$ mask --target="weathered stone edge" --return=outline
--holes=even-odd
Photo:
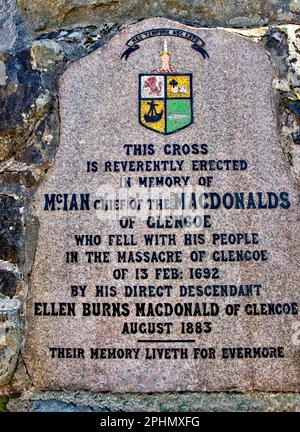
[[[86,2],[63,0],[45,0],[42,5],[38,2],[31,0],[11,0],[16,1],[18,14],[28,22],[32,29],[36,31],[46,31],[52,28],[62,28],[70,27],[79,22],[89,25],[98,25],[110,20],[114,22],[123,21],[129,24],[135,19],[159,17],[164,17],[175,20],[192,21],[199,26],[205,26],[252,27],[262,25],[268,25],[299,22],[300,6],[296,1],[279,0],[275,2],[270,0],[260,0],[249,2],[238,0],[234,2],[223,0],[215,0],[191,2],[187,0],[174,0],[170,1],[160,0],[153,1],[131,0],[123,1],[113,0]]]
[[[29,392],[25,393],[20,397],[10,398],[6,406],[8,410],[13,412],[50,411],[60,412],[71,411],[75,412],[82,411],[107,412],[300,412],[300,393],[266,393],[262,392],[238,393],[228,393],[224,392],[216,393],[207,393],[203,392],[199,393],[174,393],[130,394],[126,393],[122,394],[102,393],[93,394],[89,392],[81,391],[79,392]]]

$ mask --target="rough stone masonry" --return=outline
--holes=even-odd
[[[0,35],[0,138],[0,256],[0,392],[8,410],[16,411],[107,411],[111,410],[294,411],[299,410],[299,320],[296,307],[297,261],[294,249],[298,232],[296,204],[300,178],[299,148],[300,138],[300,6],[298,1],[205,2],[165,1],[150,2],[56,1],[2,1],[0,5],[1,24]],[[153,143],[163,151],[158,158],[182,161],[182,169],[175,176],[184,177],[186,186],[197,178],[197,169],[190,173],[189,159],[206,160],[247,160],[248,167],[243,178],[235,175],[233,170],[209,170],[215,181],[208,191],[217,194],[234,191],[271,190],[269,205],[275,205],[274,199],[286,206],[287,198],[279,194],[288,191],[292,210],[272,213],[271,219],[265,220],[263,214],[233,216],[226,208],[228,196],[218,217],[207,230],[212,236],[208,249],[215,264],[226,278],[218,282],[181,283],[181,293],[202,304],[201,312],[218,318],[211,318],[213,338],[208,346],[227,356],[248,357],[247,363],[235,358],[227,371],[220,377],[215,372],[225,360],[209,358],[205,379],[196,373],[197,357],[180,360],[185,376],[183,380],[175,359],[166,360],[150,370],[138,361],[127,363],[130,385],[121,363],[99,365],[99,357],[107,355],[103,350],[113,340],[118,345],[124,319],[108,319],[107,335],[93,334],[97,326],[96,305],[92,319],[85,319],[85,333],[81,334],[82,307],[89,314],[98,299],[91,296],[77,302],[66,292],[70,276],[78,278],[78,270],[64,270],[60,248],[72,247],[73,235],[90,232],[99,218],[91,213],[84,221],[77,215],[72,219],[41,207],[42,198],[49,193],[90,193],[91,206],[99,197],[99,178],[91,176],[82,182],[82,162],[95,158],[100,164],[102,179],[119,178],[116,170],[103,174],[102,165],[105,161],[157,159],[148,145],[144,155],[125,154],[121,146],[133,143]],[[202,61],[193,54],[186,63],[187,41],[170,38],[171,60],[180,71],[192,72],[194,81],[194,124],[168,138],[137,126],[132,130],[132,111],[121,109],[134,101],[138,107],[136,87],[124,89],[123,75],[132,84],[140,73],[151,73],[159,65],[164,37],[153,38],[141,43],[138,51],[121,63],[120,56],[127,40],[142,31],[159,27],[186,29],[204,39],[210,58]],[[271,274],[265,271],[264,262],[258,272],[253,262],[240,262],[229,268],[227,259],[233,259],[234,254],[220,254],[219,233],[235,232],[237,223],[241,232],[260,231],[257,249],[271,249]],[[259,296],[240,302],[247,317],[231,327],[222,314],[228,298],[219,302],[219,294],[241,289],[245,264],[263,285],[252,289]],[[85,349],[85,356],[93,347],[97,365],[85,360],[86,375],[77,359],[71,365],[51,359],[45,341],[50,341],[54,349],[82,346],[87,334],[93,335]],[[157,289],[158,274],[147,282],[144,293],[169,293],[162,302],[170,304],[164,311],[161,329],[179,328],[180,322],[166,317],[181,300],[173,279],[158,281],[169,288]],[[141,225],[136,240],[128,240],[129,259],[148,260],[147,255],[139,255],[142,235],[146,233]],[[104,286],[106,280],[95,263],[87,277],[84,264],[79,270],[89,286],[98,278]],[[144,298],[133,299],[135,280],[128,279],[127,286],[130,314]],[[62,324],[72,331],[56,345],[54,339]],[[189,254],[191,247],[178,244],[160,248]],[[209,145],[191,156],[183,153],[194,143]],[[149,326],[158,321],[149,317],[163,309],[148,309],[143,313]],[[176,255],[178,272],[189,266],[185,256]],[[76,195],[65,199],[70,214],[79,202]],[[264,370],[262,358],[257,368],[253,355],[273,357]],[[201,291],[218,306],[204,309]],[[111,88],[122,97],[122,104],[118,104],[104,88]],[[117,234],[116,228],[109,224],[102,229],[102,235]],[[247,206],[268,205],[266,201],[258,202],[248,196]],[[226,327],[228,340],[216,348],[216,340],[224,337]],[[147,346],[147,357],[163,355]],[[108,128],[118,112],[118,120],[114,132]],[[98,100],[104,101],[103,117],[99,116]],[[63,314],[66,309],[78,312],[75,318]],[[217,195],[210,195],[209,206],[216,205]],[[58,321],[50,318],[51,311],[61,315]],[[169,149],[164,145],[177,143],[182,146]],[[287,316],[281,321],[277,318],[283,309]],[[150,220],[149,224],[158,228],[160,221]],[[282,344],[290,354],[283,359]],[[60,351],[70,358],[75,351]],[[134,346],[135,338],[132,334],[127,340]],[[201,350],[192,352],[196,356],[206,355]],[[95,255],[87,253],[86,260],[95,259]],[[195,74],[201,72],[201,80],[195,81]],[[117,255],[112,257],[114,268],[117,264]],[[141,173],[133,172],[133,178],[141,177]],[[137,265],[133,262],[129,266],[132,272]],[[50,273],[58,264],[56,276]],[[116,251],[125,249],[114,243]],[[198,206],[194,196],[191,205]],[[224,288],[226,283],[237,288]],[[208,350],[208,357],[217,354]],[[191,132],[197,127],[197,137]],[[89,251],[81,245],[81,252]],[[175,174],[167,171],[171,179]]]

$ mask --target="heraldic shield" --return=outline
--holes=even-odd
[[[168,73],[157,74],[139,74],[139,120],[140,124],[149,129],[162,134],[170,134],[187,127],[193,123],[192,86],[192,74]]]

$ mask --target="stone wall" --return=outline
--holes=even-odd
[[[300,1],[214,1],[178,1],[174,0],[142,1],[138,0],[126,1],[53,0],[49,1],[27,0],[0,0],[0,128],[0,396],[0,412],[5,405],[12,411],[29,410],[37,411],[54,410],[68,411],[73,410],[137,410],[250,411],[295,411],[300,409],[299,394],[274,394],[252,393],[244,395],[227,393],[213,394],[118,395],[93,395],[86,393],[36,393],[22,356],[22,350],[26,336],[26,295],[28,288],[28,281],[35,252],[38,223],[27,211],[31,197],[53,163],[59,143],[60,126],[58,88],[59,78],[69,64],[99,48],[126,25],[148,17],[165,17],[199,27],[223,27],[253,40],[266,50],[277,72],[273,78],[273,103],[277,119],[278,135],[285,155],[296,182],[300,183]]]

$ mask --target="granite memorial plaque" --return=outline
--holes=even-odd
[[[298,301],[297,220],[297,199],[296,188],[278,139],[272,103],[272,63],[263,49],[252,41],[225,29],[192,28],[164,19],[150,19],[125,28],[99,49],[68,67],[60,81],[61,138],[55,162],[36,192],[31,205],[31,213],[39,222],[38,243],[31,275],[27,306],[28,329],[24,357],[28,372],[37,390],[84,389],[94,391],[132,392],[177,391],[299,391]]]

